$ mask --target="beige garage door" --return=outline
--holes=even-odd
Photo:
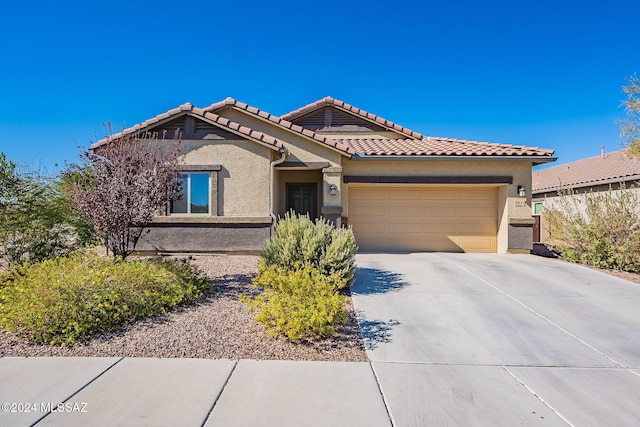
[[[497,238],[497,188],[481,186],[450,186],[404,185],[395,184],[370,186],[364,185],[358,186],[351,184],[349,188],[349,197],[348,220],[353,227],[357,242],[361,250],[378,251],[433,251],[496,252]]]

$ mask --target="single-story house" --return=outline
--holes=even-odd
[[[140,250],[151,251],[258,251],[270,236],[276,219],[290,210],[309,215],[313,218],[324,217],[339,226],[351,225],[361,251],[442,251],[497,252],[528,251],[532,248],[531,178],[532,166],[556,160],[551,149],[426,136],[331,97],[326,97],[281,116],[277,116],[230,98],[203,108],[185,104],[123,131],[127,133],[150,131],[182,131],[184,198],[168,207],[166,215],[156,217],[139,245]],[[94,148],[109,142],[103,139],[95,144]]]
[[[534,242],[544,242],[548,235],[545,229],[544,207],[553,203],[558,196],[560,190],[570,190],[582,197],[592,192],[607,191],[611,189],[615,192],[623,185],[627,188],[637,187],[637,183],[640,179],[640,158],[628,156],[625,149],[606,153],[603,146],[600,155],[536,171],[532,175],[532,200],[534,217],[539,224],[534,233]]]

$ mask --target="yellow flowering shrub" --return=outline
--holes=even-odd
[[[162,313],[174,306],[191,302],[203,294],[212,283],[191,264],[161,260],[119,261],[100,257],[91,252],[77,252],[67,256],[19,266],[12,270],[0,273],[0,327],[41,343],[68,345],[88,338],[97,333],[116,330],[137,319]]]
[[[247,303],[250,311],[258,311],[256,319],[267,327],[270,336],[275,337],[282,332],[291,341],[318,336],[332,336],[336,329],[347,322],[345,307],[346,302],[344,296],[339,294],[337,290],[345,286],[346,279],[337,276],[329,278],[322,274],[315,268],[308,265],[298,264],[292,269],[286,269],[275,266],[267,266],[263,259],[259,266],[259,274],[253,281],[254,286],[265,289],[263,293],[253,299],[243,295],[240,300]]]

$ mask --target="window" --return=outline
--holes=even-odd
[[[534,215],[539,215],[542,213],[543,209],[543,202],[534,202]]]
[[[180,175],[183,182],[182,193],[182,199],[171,202],[170,211],[171,214],[206,214],[210,213],[210,173],[184,173]]]

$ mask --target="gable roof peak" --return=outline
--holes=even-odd
[[[398,133],[412,139],[421,139],[425,137],[421,134],[413,131],[381,117],[351,105],[345,102],[329,96],[306,105],[281,116],[281,118],[290,122],[305,115],[327,106],[337,108],[355,116]]]

